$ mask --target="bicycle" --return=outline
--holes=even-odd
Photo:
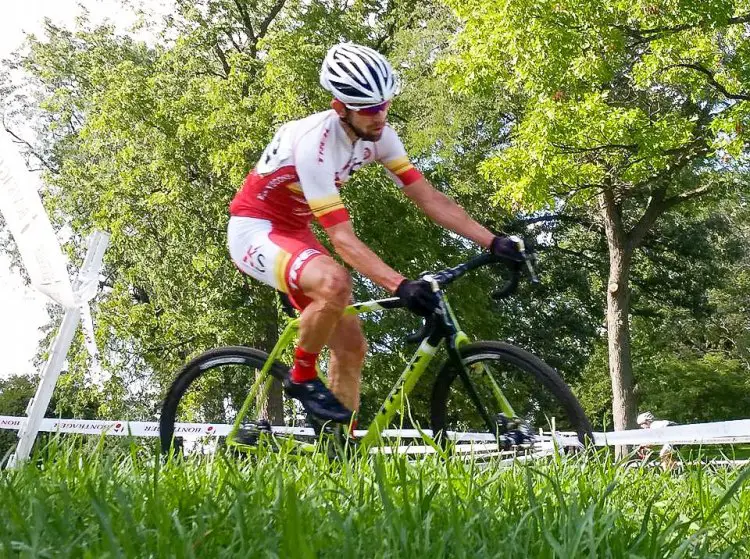
[[[471,440],[489,440],[503,449],[533,445],[539,428],[548,428],[552,417],[556,418],[558,429],[576,432],[580,441],[593,440],[591,426],[577,399],[556,371],[531,353],[505,342],[489,341],[470,342],[468,337],[461,329],[444,293],[444,288],[468,272],[484,266],[503,263],[511,270],[511,276],[492,298],[501,299],[516,291],[521,273],[521,264],[509,262],[490,254],[483,254],[457,266],[421,276],[431,283],[439,301],[437,310],[425,320],[420,330],[407,338],[420,345],[384,401],[364,435],[358,441],[359,446],[372,447],[381,442],[384,431],[398,412],[404,415],[407,398],[436,355],[440,345],[445,341],[449,359],[441,366],[432,390],[430,409],[432,436],[441,444],[467,437]],[[274,379],[281,381],[288,375],[289,367],[277,359],[291,345],[299,326],[299,318],[294,318],[286,326],[270,354],[249,347],[233,346],[210,350],[196,357],[185,366],[171,386],[164,401],[160,421],[161,446],[164,452],[173,451],[175,424],[178,420],[207,422],[224,421],[234,413],[233,425],[226,439],[227,446],[255,452],[262,439],[287,434],[304,451],[312,451],[317,447],[300,435],[305,431],[294,427],[272,426],[266,421],[248,421],[252,408],[261,409],[266,404]],[[351,304],[344,312],[348,315],[397,309],[403,306],[397,297]],[[219,384],[236,388],[220,401],[207,395],[209,391],[187,391],[199,379],[209,386]],[[286,423],[295,423],[295,409],[288,406],[284,415]],[[527,258],[526,263],[532,281],[537,281],[531,260]],[[242,399],[242,389],[254,377],[254,381],[248,394]],[[464,433],[479,429],[482,433]]]

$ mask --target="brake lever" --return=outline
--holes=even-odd
[[[437,318],[443,314],[442,305],[430,316],[424,318],[422,326],[416,331],[406,337],[406,341],[413,344],[421,342],[422,340],[431,336],[437,325]],[[440,289],[440,285],[434,276],[428,272],[423,272],[420,276],[422,280],[426,281],[431,284],[433,292],[437,293]]]
[[[529,279],[531,284],[539,284],[540,282],[535,270],[534,265],[536,258],[534,252],[527,252],[523,239],[517,236],[508,237],[515,242],[522,257],[522,261],[516,260],[505,262],[511,272],[511,278],[498,290],[492,293],[491,297],[496,300],[500,300],[510,296],[517,289],[522,269],[525,264]]]
[[[517,245],[527,269],[531,283],[536,284],[540,283],[539,279],[536,273],[534,266],[536,259],[535,253],[531,252],[527,252],[524,240],[518,236],[514,235],[509,237],[512,240],[517,243]]]
[[[413,333],[406,336],[406,342],[412,344],[418,343],[431,335],[435,327],[435,316],[434,314],[424,319],[423,323],[419,329]]]

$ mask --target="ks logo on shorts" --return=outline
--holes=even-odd
[[[259,252],[260,247],[255,247],[251,246],[248,250],[246,254],[243,258],[243,262],[248,265],[255,270],[260,273],[265,273],[266,269],[265,264],[265,256]]]

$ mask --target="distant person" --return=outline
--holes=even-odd
[[[675,425],[674,422],[667,420],[656,420],[652,412],[648,411],[638,415],[637,422],[640,428],[644,429],[657,428],[661,428]],[[664,470],[671,470],[676,466],[675,453],[675,449],[669,444],[664,444],[659,453],[659,459]],[[641,446],[638,451],[638,456],[642,459],[648,458],[653,452],[652,446]]]

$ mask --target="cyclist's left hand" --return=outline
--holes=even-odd
[[[506,258],[515,262],[523,262],[524,259],[521,251],[522,243],[518,237],[501,235],[493,237],[490,247],[490,252],[495,255],[501,257]]]

